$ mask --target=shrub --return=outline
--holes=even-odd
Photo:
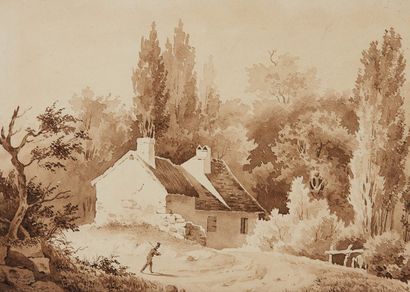
[[[321,216],[299,222],[293,229],[291,242],[289,243],[290,247],[294,249],[297,254],[316,259],[326,260],[328,255],[325,255],[325,251],[329,250],[332,244],[333,239],[342,227],[336,215],[326,214],[325,216]]]
[[[400,271],[400,274],[399,279],[402,281],[407,283],[410,279],[410,261],[408,258],[405,263],[402,267]]]
[[[365,249],[363,255],[366,263],[367,263],[369,272],[382,277],[394,277],[399,278],[400,270],[403,267],[405,259],[404,255],[405,249],[404,243],[400,237],[400,235],[395,232],[387,232],[369,239],[364,245]]]
[[[315,281],[314,284],[307,288],[305,291],[314,292],[343,292],[347,291],[352,292],[360,292],[364,291],[383,292],[410,291],[410,289],[400,282],[391,280],[379,279],[373,276],[364,276],[360,273],[348,272],[329,272],[331,271],[322,273]]]
[[[91,262],[86,260],[81,260],[77,258],[76,259],[78,262],[82,264],[98,270],[110,275],[121,276],[129,276],[134,274],[127,272],[128,267],[123,265],[118,261],[116,256],[111,255],[110,257],[100,256],[99,256]]]
[[[267,221],[259,220],[256,225],[253,234],[248,237],[247,242],[248,246],[256,247],[262,250],[273,250],[292,253],[297,255],[301,255],[316,259],[326,260],[326,256],[324,252],[330,248],[334,237],[338,234],[342,226],[336,215],[331,214],[326,200],[318,200],[309,198],[309,190],[304,186],[302,178],[299,177],[294,179],[289,196],[288,208],[290,213],[285,215],[279,214],[278,210],[273,209]]]
[[[341,228],[335,237],[332,244],[334,248],[338,250],[342,250],[348,248],[349,245],[352,245],[352,249],[362,249],[366,240],[361,228],[356,225],[352,224],[348,226]]]
[[[284,245],[284,243],[288,241],[290,236],[289,232],[292,224],[291,219],[289,215],[285,215],[279,214],[278,209],[273,209],[270,215],[267,220],[258,220],[253,233],[247,237],[247,245],[252,247],[256,247],[264,251],[273,250],[277,250]]]
[[[114,257],[100,257],[91,262],[81,261],[73,257],[76,251],[71,248],[70,244],[66,240],[53,240],[53,244],[48,243],[44,246],[43,250],[46,256],[50,258],[50,263],[52,274],[52,280],[67,291],[78,292],[111,291],[122,291],[126,292],[137,291],[164,291],[163,286],[159,284],[136,277],[126,271],[126,267],[121,265]]]

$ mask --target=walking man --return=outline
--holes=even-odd
[[[158,248],[160,247],[160,243],[158,242],[155,247],[153,247],[150,251],[147,256],[147,260],[145,264],[141,270],[141,273],[145,270],[148,265],[149,267],[150,273],[153,273],[152,269],[153,263],[152,261],[154,256],[159,256],[161,255],[159,251],[158,253]]]

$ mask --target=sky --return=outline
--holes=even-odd
[[[280,53],[288,53],[300,57],[300,63],[305,67],[316,66],[322,89],[331,88],[342,91],[352,88],[360,63],[361,51],[368,47],[369,42],[381,38],[385,29],[392,26],[402,35],[405,57],[410,60],[410,1],[352,1],[316,1],[271,1],[209,0],[205,1],[191,0],[120,0],[116,1],[110,0],[32,0],[28,1],[0,0],[0,124],[11,115],[12,108],[20,104],[22,108],[32,107],[35,112],[56,100],[65,102],[88,85],[98,94],[119,95],[126,103],[130,103],[132,95],[131,72],[137,61],[141,36],[147,35],[152,21],[156,21],[162,46],[168,36],[172,38],[174,28],[181,17],[186,32],[190,33],[191,44],[196,48],[198,74],[202,69],[202,65],[209,55],[213,56],[217,75],[216,82],[222,97],[226,99],[238,97],[250,102],[253,96],[245,91],[247,83],[246,67],[268,60],[268,51],[274,48]]]

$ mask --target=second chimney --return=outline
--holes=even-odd
[[[196,150],[196,158],[201,161],[201,164],[203,168],[203,172],[206,174],[210,174],[211,172],[211,149],[210,147],[205,145],[203,146],[201,146],[199,145]]]

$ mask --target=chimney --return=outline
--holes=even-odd
[[[201,169],[202,170],[204,174],[210,174],[211,172],[211,149],[210,147],[205,145],[203,146],[201,146],[199,145],[196,150],[196,158],[200,161]]]
[[[153,138],[148,137],[144,137],[142,138],[138,138],[137,141],[137,153],[146,163],[155,168],[155,139]]]

